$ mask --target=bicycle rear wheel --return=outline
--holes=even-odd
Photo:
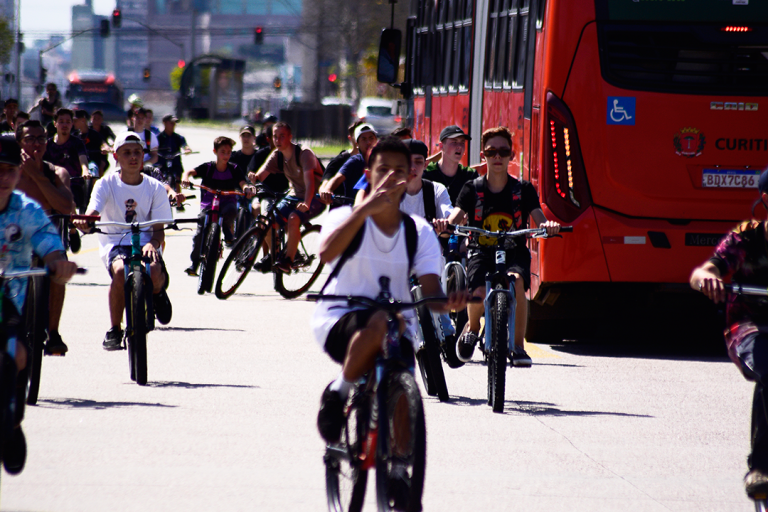
[[[265,232],[261,227],[255,226],[248,230],[236,243],[230,252],[223,265],[216,283],[215,292],[217,298],[222,299],[226,299],[233,295],[245,279],[252,268],[258,255],[264,240]]]
[[[234,237],[235,241],[239,240],[249,229],[251,227],[253,220],[251,213],[247,208],[243,207],[239,207],[235,222],[235,226]]]
[[[426,432],[423,405],[413,375],[406,371],[397,371],[389,375],[387,392],[386,413],[380,416],[376,466],[377,502],[379,512],[387,512],[393,510],[420,511],[423,491],[426,461]]]
[[[218,223],[210,222],[205,233],[203,245],[203,253],[200,262],[200,267],[197,291],[199,295],[212,291],[215,275],[217,263],[221,253],[221,228]]]
[[[295,298],[306,292],[310,288],[322,271],[323,266],[317,253],[319,249],[320,239],[320,226],[310,226],[302,231],[298,249],[294,258],[293,267],[290,273],[275,271],[274,278],[274,286],[276,291],[286,298],[290,299]]]
[[[465,308],[464,310],[448,313],[455,326],[456,334],[452,336],[446,336],[443,346],[443,355],[446,362],[450,368],[458,368],[466,364],[457,357],[457,346],[458,339],[463,331],[464,327],[468,320],[467,312]],[[446,286],[447,294],[454,292],[466,290],[466,276],[463,267],[458,267],[452,264],[448,270],[446,281]]]
[[[134,271],[131,277],[130,284],[131,288],[130,299],[130,304],[131,310],[128,341],[130,364],[131,362],[131,375],[138,385],[145,385],[147,382],[147,351],[146,338],[147,334],[146,309],[146,298],[144,294],[146,291],[143,272]]]
[[[329,512],[358,512],[362,510],[366,490],[368,471],[361,468],[362,464],[361,456],[368,430],[368,410],[366,401],[362,399],[361,395],[353,394],[350,400],[346,421],[341,437],[342,442],[337,445],[328,445],[324,459],[326,467],[326,490]]]
[[[441,402],[448,401],[449,397],[440,355],[440,349],[432,315],[425,305],[416,310],[419,324],[424,342],[423,346],[416,354],[423,381],[428,395],[438,397]],[[414,300],[422,299],[421,287],[415,287],[413,293]]]
[[[29,370],[29,383],[27,392],[26,403],[30,405],[36,405],[38,397],[41,375],[43,352],[49,318],[48,305],[49,296],[47,276],[29,277],[26,306],[27,310],[26,325],[26,333],[28,345],[31,349],[28,360]]]
[[[491,332],[492,340],[490,353],[488,359],[489,402],[494,412],[503,412],[505,395],[505,382],[507,355],[508,321],[508,296],[502,292],[496,294],[491,315]]]

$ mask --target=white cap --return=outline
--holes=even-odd
[[[354,134],[354,141],[357,142],[361,134],[364,132],[370,131],[376,134],[376,133],[372,125],[365,123],[360,125],[355,129]]]
[[[127,144],[137,143],[141,145],[142,149],[146,148],[144,143],[139,135],[134,132],[130,131],[126,131],[119,134],[116,138],[114,145],[114,151],[116,152],[121,147]]]

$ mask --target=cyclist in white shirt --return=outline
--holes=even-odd
[[[142,173],[143,165],[144,143],[135,132],[123,132],[117,138],[114,145],[116,160],[120,168],[119,172],[109,173],[96,183],[86,215],[100,215],[102,221],[125,222],[141,222],[156,219],[173,219],[172,212],[165,189],[159,181]],[[104,227],[99,237],[100,255],[112,279],[109,291],[109,305],[111,325],[102,345],[105,350],[121,350],[123,333],[121,325],[125,305],[124,284],[124,260],[131,256],[131,235],[125,236],[125,229]],[[167,324],[171,320],[172,308],[165,290],[167,276],[162,258],[162,245],[165,237],[162,225],[156,225],[152,230],[142,231],[141,238],[143,260],[150,262],[150,272],[154,293],[153,301],[155,316],[161,324]],[[83,231],[89,230],[86,221],[75,221],[76,226]]]
[[[135,132],[139,137],[141,141],[145,144],[144,154],[144,163],[154,165],[158,160],[158,153],[159,143],[156,135],[150,129],[147,116],[147,110],[140,107],[137,111],[133,112],[133,127],[128,129],[129,132]]]

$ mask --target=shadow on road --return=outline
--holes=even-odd
[[[623,413],[619,412],[593,411],[565,410],[558,408],[556,404],[543,402],[534,402],[506,400],[504,414],[517,415],[544,416],[560,417],[599,416],[633,417],[640,418],[652,418],[653,416],[642,414]],[[462,396],[451,396],[449,402],[444,402],[450,405],[467,406],[482,406],[488,408],[486,399],[464,397]]]
[[[206,384],[169,381],[161,381],[157,382],[151,382],[147,383],[147,387],[164,388],[178,388],[191,389],[214,388],[232,388],[255,389],[260,389],[260,386],[250,385],[222,384]]]
[[[170,331],[185,332],[208,331],[214,331],[237,332],[246,332],[241,329],[227,329],[223,328],[203,327],[179,327],[157,326],[154,330],[161,331]]]
[[[548,345],[551,350],[578,356],[587,356],[670,360],[712,362],[729,362],[724,341],[714,342],[707,340],[699,344],[695,338],[677,339],[648,338],[643,340],[633,339],[625,339],[620,341],[604,340],[587,340],[571,341],[565,340],[558,344]]]
[[[585,366],[583,365],[566,363],[540,362],[540,360],[533,356],[533,366],[552,366],[574,368],[580,368]],[[486,367],[486,362],[479,360],[472,360],[464,364],[467,366],[471,366]],[[509,368],[515,370],[525,370],[528,368]],[[445,367],[447,368],[447,364]]]
[[[105,401],[105,402],[87,399],[69,398],[55,398],[51,399],[39,399],[38,405],[44,408],[67,409],[78,409],[82,408],[93,409],[107,409],[125,407],[151,407],[172,408],[178,406],[158,403],[134,402],[119,402]]]

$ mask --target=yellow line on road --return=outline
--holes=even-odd
[[[557,359],[562,358],[558,354],[549,349],[542,346],[529,343],[526,343],[525,346],[526,351],[532,359],[556,358]]]

